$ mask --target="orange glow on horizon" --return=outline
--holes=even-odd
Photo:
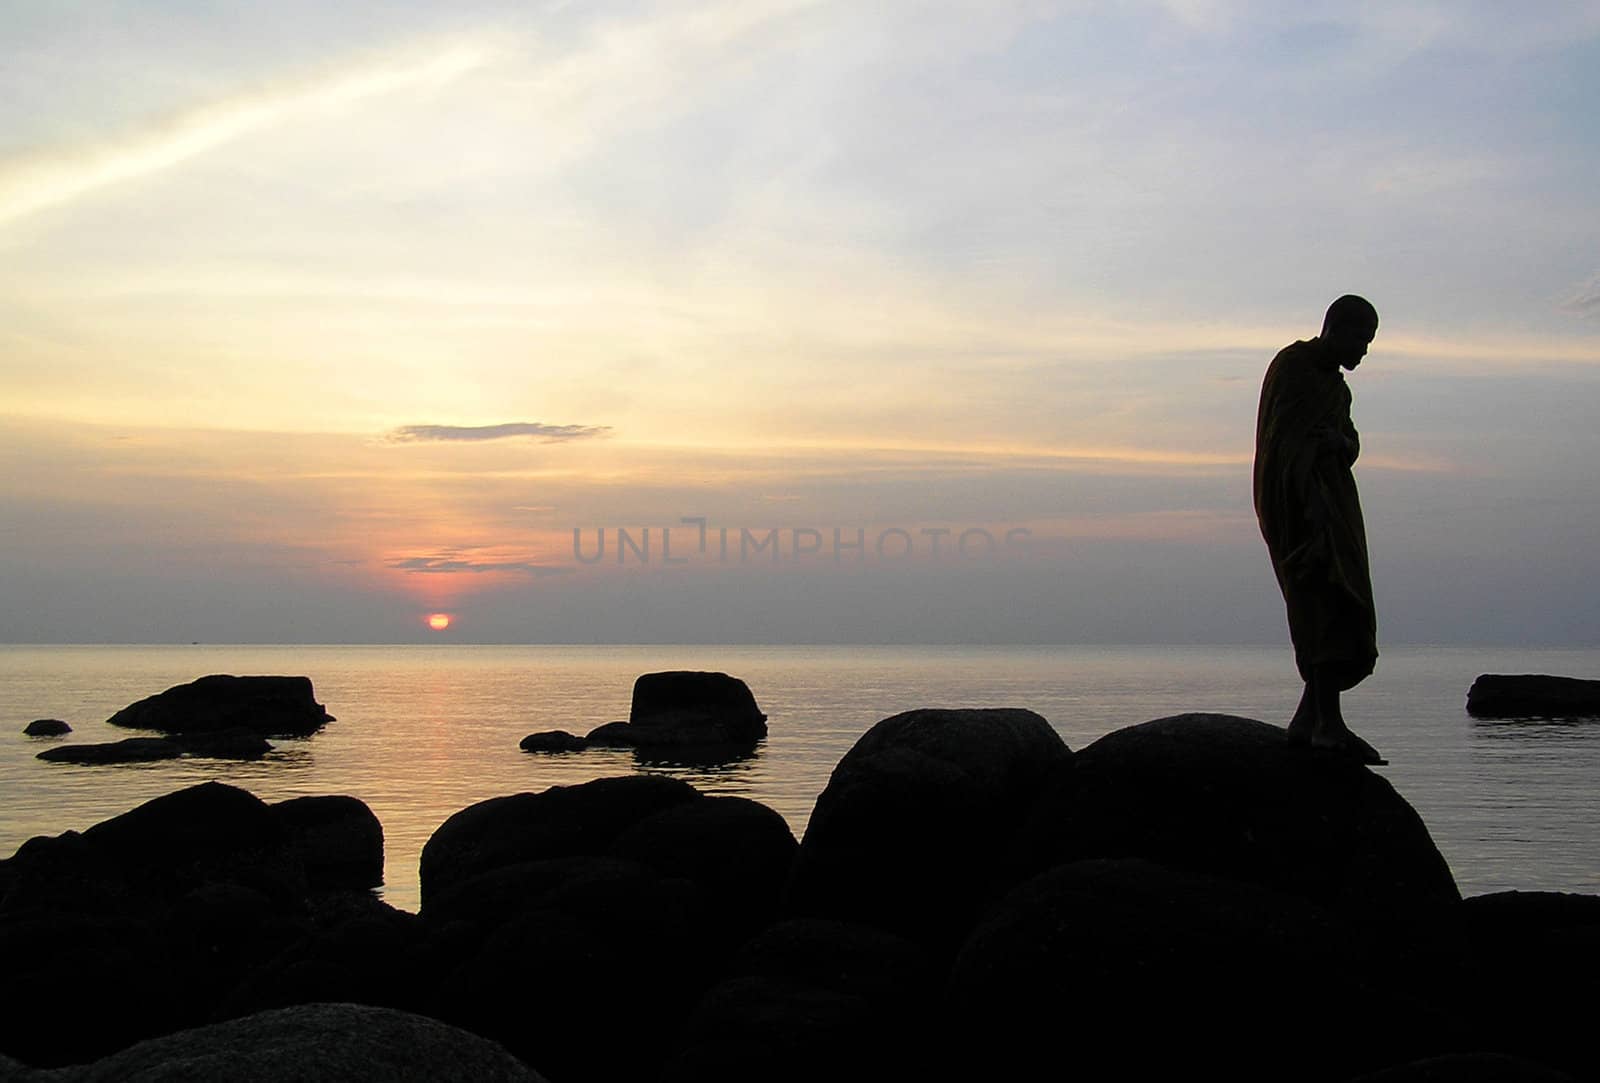
[[[426,622],[429,628],[435,631],[443,631],[449,628],[452,622],[452,616],[447,613],[434,613],[426,616]]]

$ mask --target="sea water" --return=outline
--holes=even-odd
[[[638,771],[681,777],[707,793],[740,795],[766,803],[783,815],[799,837],[837,759],[878,719],[917,707],[1022,707],[1043,714],[1075,750],[1116,728],[1189,710],[1231,713],[1283,724],[1300,690],[1288,650],[1280,647],[514,646],[0,646],[0,856],[31,836],[83,828],[174,789],[213,779],[240,786],[271,802],[306,795],[350,794],[368,803],[385,827],[387,901],[416,910],[418,857],[427,837],[451,814],[481,799]],[[1600,722],[1483,722],[1465,715],[1464,700],[1473,678],[1484,671],[1600,676],[1600,650],[1402,647],[1386,649],[1374,676],[1344,697],[1346,717],[1392,761],[1381,770],[1420,813],[1466,894],[1512,889],[1600,892]],[[253,763],[188,758],[144,764],[86,766],[38,761],[36,753],[59,742],[22,736],[32,718],[61,717],[75,728],[65,742],[111,741],[132,735],[103,721],[127,703],[209,673],[307,675],[335,720],[309,739],[275,740],[275,751]],[[771,735],[747,758],[706,767],[651,763],[619,749],[533,756],[517,748],[526,733],[559,728],[581,734],[599,723],[626,718],[634,677],[663,669],[721,670],[746,680],[767,716]]]

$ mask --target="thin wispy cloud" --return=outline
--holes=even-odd
[[[1589,317],[1600,317],[1600,274],[1596,274],[1580,286],[1560,306],[1565,310]]]
[[[246,135],[290,120],[300,111],[354,103],[415,87],[448,82],[485,65],[493,54],[485,46],[460,42],[400,54],[278,83],[210,102],[129,131],[78,144],[45,148],[0,160],[0,227],[46,208],[66,203],[101,189],[167,169]]]
[[[527,438],[544,443],[564,442],[605,436],[611,431],[610,426],[580,425],[550,425],[534,422],[518,422],[481,426],[414,425],[399,427],[388,434],[388,441],[395,443],[432,442],[480,442],[518,438]]]
[[[546,565],[524,561],[476,561],[455,557],[412,557],[389,562],[388,567],[394,570],[415,574],[435,574],[439,575],[517,573],[540,577],[567,575],[573,571],[571,567]]]

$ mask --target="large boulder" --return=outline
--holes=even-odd
[[[608,855],[641,863],[662,876],[688,878],[704,889],[718,912],[717,924],[723,936],[736,940],[769,923],[775,915],[798,845],[784,818],[768,806],[737,796],[708,796],[696,801],[675,805],[640,820],[621,833],[608,849]]]
[[[1600,680],[1586,680],[1559,676],[1483,674],[1476,679],[1468,692],[1466,709],[1471,716],[1483,718],[1561,718],[1600,717]]]
[[[213,782],[159,798],[81,832],[31,839],[0,867],[0,953],[7,979],[0,983],[0,1050],[39,1066],[70,1063],[102,1056],[133,1041],[201,1022],[242,969],[272,956],[299,934],[304,885],[300,867],[263,804],[246,792]]]
[[[57,719],[38,719],[28,723],[24,729],[24,734],[28,736],[45,737],[60,736],[70,732],[72,728],[67,722]]]
[[[342,795],[304,797],[287,800],[270,806],[271,814],[283,827],[304,868],[310,890],[361,890],[381,886],[384,874],[384,841],[382,825],[366,804],[356,798]]]
[[[1433,916],[1417,938],[1424,947],[1415,966],[1438,1010],[1462,1021],[1473,1036],[1472,1044],[1463,1048],[1534,1060],[1582,1079],[1600,1079],[1600,1052],[1591,1034],[1593,1004],[1587,997],[1573,995],[1574,985],[1600,968],[1600,896],[1545,892],[1507,891],[1470,898]]]
[[[720,966],[746,936],[773,917],[796,843],[784,820],[769,808],[743,798],[702,796],[688,784],[659,776],[632,775],[482,802],[451,817],[428,842],[422,857],[422,916],[446,965],[431,1009],[446,1019],[503,1042],[554,1079],[656,1078],[671,1038]],[[619,1016],[617,990],[626,990],[627,1006]],[[619,1024],[627,1029],[628,1041],[614,1039]]]
[[[312,1004],[275,1010],[148,1040],[60,1077],[72,1083],[111,1083],[134,1079],[150,1083],[188,1083],[200,1080],[229,1080],[235,1083],[273,1083],[288,1080],[388,1083],[395,1081],[475,1080],[485,1083],[541,1083],[542,1077],[490,1040],[432,1019],[395,1010],[346,1004]]]
[[[231,1018],[273,1008],[324,1001],[348,1002],[425,1012],[445,970],[443,959],[431,941],[420,916],[395,908],[363,891],[320,892],[310,900],[310,929],[268,961],[246,973],[217,1005],[216,1018]]]
[[[1084,858],[1144,858],[1171,867],[1262,884],[1353,912],[1382,914],[1451,904],[1460,897],[1449,869],[1418,815],[1385,778],[1354,762],[1289,746],[1283,729],[1245,718],[1190,713],[1116,730],[1079,751],[1070,767],[1059,772],[1044,790],[1017,845],[1018,867],[1036,871]]]
[[[208,991],[199,982],[203,961],[183,938],[174,936],[167,922],[143,916],[116,917],[63,913],[0,919],[0,957],[5,970],[0,985],[0,1052],[32,1066],[47,1067],[78,1063],[108,1054],[138,1040],[204,1021]]]
[[[699,792],[686,782],[661,776],[631,775],[596,780],[576,786],[556,786],[537,794],[525,793],[489,799],[455,813],[435,831],[423,848],[420,860],[420,886],[424,915],[432,902],[463,882],[500,867],[553,858],[603,854],[620,834],[643,818],[670,807],[701,799]]]
[[[205,885],[232,884],[260,893],[277,906],[293,912],[302,908],[306,888],[303,867],[285,831],[262,801],[243,790],[214,781],[161,796],[79,833],[32,838],[0,866],[0,917],[12,919],[72,914],[120,917],[135,915],[167,918],[179,900]]]
[[[430,1013],[500,1041],[552,1078],[567,1080],[654,1079],[669,1038],[708,983],[724,950],[706,892],[688,879],[662,876],[637,862],[581,856],[525,862],[488,871],[425,906],[423,917],[438,944],[447,949],[445,973],[437,988]]]
[[[145,887],[165,895],[182,894],[207,882],[235,883],[255,890],[283,905],[298,908],[306,892],[304,870],[285,830],[266,804],[247,791],[218,782],[207,782],[153,799],[128,812],[90,827],[82,835],[86,843]]]
[[[991,895],[1008,884],[1005,858],[1014,835],[1051,772],[1071,762],[1071,752],[1045,719],[1032,712],[1018,709],[921,709],[883,719],[862,736],[838,764],[815,807],[797,857],[785,907],[793,914],[867,923],[929,944],[954,947]]]
[[[1396,995],[1381,950],[1370,950],[1366,931],[1310,901],[1237,881],[1177,872],[1142,860],[1081,862],[1060,866],[1019,886],[992,908],[959,951],[950,979],[944,1032],[954,1040],[950,1063],[984,1078],[1025,1078],[1041,1063],[1059,1063],[1063,1077],[1090,1079],[1332,1080],[1449,1049],[1455,1036],[1449,1024]]]
[[[943,975],[926,950],[892,934],[870,927],[816,919],[799,919],[777,923],[745,943],[721,980],[702,997],[679,1035],[665,1077],[670,1083],[719,1083],[758,1079],[775,1083],[829,1080],[938,1079],[936,1045],[928,1039]]]
[[[210,732],[241,728],[266,737],[303,737],[313,734],[333,718],[315,701],[311,680],[303,676],[251,676],[209,675],[146,698],[116,712],[107,722],[119,726],[180,734]]]

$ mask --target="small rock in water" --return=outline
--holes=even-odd
[[[165,738],[148,738],[127,738],[116,742],[60,745],[38,753],[36,758],[47,761],[86,764],[136,763],[178,758],[183,752],[178,742]]]
[[[273,746],[257,734],[238,729],[220,732],[164,737],[133,737],[113,742],[58,745],[39,753],[36,758],[47,761],[86,764],[107,764],[147,762],[177,758],[186,755],[202,758],[245,760],[261,759]]]
[[[70,732],[72,728],[67,722],[57,719],[39,719],[31,722],[25,727],[24,732],[26,736],[60,736]]]
[[[519,746],[523,751],[538,753],[555,753],[580,751],[589,747],[588,740],[565,731],[557,730],[532,733],[522,739]]]
[[[1471,716],[1483,718],[1565,718],[1600,717],[1600,681],[1548,675],[1513,675],[1483,674],[1475,680],[1468,694],[1466,708]]]

